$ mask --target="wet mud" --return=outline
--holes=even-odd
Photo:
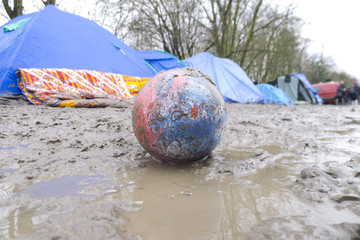
[[[40,106],[13,104],[0,105],[0,239],[209,239],[360,239],[360,106],[290,106],[226,104],[227,124],[220,143],[208,158],[194,163],[179,165],[164,164],[154,160],[138,143],[132,129],[131,112],[132,102],[124,102],[115,107],[90,109],[78,108],[55,108]]]

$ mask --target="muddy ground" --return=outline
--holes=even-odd
[[[90,109],[80,108],[59,108],[21,104],[0,104],[0,239],[195,239],[360,239],[360,106],[287,106],[227,104],[227,126],[220,143],[209,158],[192,164],[176,166],[159,163],[143,150],[136,139],[131,126],[131,103],[124,102],[116,107]]]

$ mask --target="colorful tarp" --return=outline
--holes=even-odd
[[[23,93],[28,99],[32,103],[36,105],[46,105],[66,107],[88,107],[107,106],[110,101],[99,101],[99,99],[105,99],[122,100],[129,99],[137,95],[141,88],[150,78],[145,78],[133,77],[120,74],[116,74],[87,70],[58,69],[52,68],[47,69],[29,68],[27,69],[19,69],[17,72],[18,85]]]

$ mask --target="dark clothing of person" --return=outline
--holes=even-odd
[[[349,95],[349,96],[352,101],[357,99],[358,98],[360,89],[358,84],[357,83],[353,83],[353,85],[352,83],[348,91]]]
[[[337,97],[339,101],[338,101],[341,105],[341,103],[344,104],[346,99],[346,88],[345,84],[339,84],[339,86],[337,88],[336,97]]]
[[[346,88],[345,84],[339,84],[339,86],[337,88],[337,96],[343,96],[346,89]]]

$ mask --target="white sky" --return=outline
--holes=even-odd
[[[360,80],[360,62],[357,58],[360,54],[360,0],[287,0],[279,0],[279,3],[284,4],[294,3],[296,7],[295,15],[301,18],[306,23],[302,29],[302,36],[311,40],[311,42],[308,49],[309,53],[322,53],[327,57],[332,57],[339,70],[343,70],[352,76]]]
[[[360,80],[360,61],[355,57],[360,55],[360,0],[276,0],[272,0],[282,5],[294,4],[296,7],[295,14],[306,22],[302,29],[302,36],[311,40],[309,47],[309,53],[322,53],[326,57],[331,57],[337,66],[338,70],[342,70],[355,77]],[[80,6],[85,3],[89,7],[94,4],[94,0],[71,0],[72,5],[77,8],[75,12],[86,17],[88,9],[83,12]],[[70,6],[65,3],[70,0],[57,0],[63,6]],[[0,26],[7,22],[0,18]],[[70,9],[63,9],[70,11]]]

